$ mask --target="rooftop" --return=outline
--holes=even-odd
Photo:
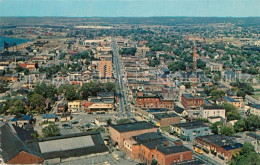
[[[119,132],[123,133],[124,132],[128,132],[142,130],[148,129],[157,128],[157,127],[147,122],[143,121],[140,122],[128,123],[125,124],[113,125],[110,126]]]
[[[225,109],[221,106],[213,105],[211,106],[203,106],[203,109],[212,110],[219,109],[223,109],[223,110]]]
[[[171,125],[174,126],[187,129],[192,129],[204,127],[208,127],[209,126],[205,125],[205,123],[201,121],[194,121],[196,122],[182,123]]]
[[[181,145],[182,146],[176,145],[178,146],[163,147],[158,147],[158,151],[159,151],[164,154],[167,155],[178,153],[183,152],[192,151],[186,147]]]
[[[221,146],[232,145],[236,143],[233,137],[222,135],[217,135],[213,134],[215,135],[210,135],[197,137],[197,138],[206,142],[216,144],[214,145]]]
[[[159,113],[155,114],[152,114],[155,116],[153,117],[159,120],[163,119],[164,118],[178,117],[180,117],[175,113]]]
[[[238,101],[237,101],[229,97],[225,96],[224,99],[230,102],[240,102]]]

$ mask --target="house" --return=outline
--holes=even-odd
[[[139,122],[129,123],[126,124],[112,125],[109,126],[109,132],[111,139],[114,144],[118,144],[119,147],[122,148],[124,143],[124,141],[129,139],[133,136],[139,135],[144,133],[153,132],[157,132],[158,129],[159,128],[147,122],[143,121]]]
[[[220,71],[224,70],[223,69],[223,64],[219,63],[211,62],[207,62],[206,65],[206,67],[210,69],[211,72]]]
[[[42,116],[43,122],[56,122],[57,116],[56,118],[56,114],[43,114]]]
[[[108,125],[107,120],[109,120],[105,118],[101,118],[97,119],[97,117],[94,122],[95,122],[96,125],[100,127],[103,126],[107,126]]]
[[[174,124],[170,126],[170,128],[171,132],[175,134],[183,140],[188,141],[193,141],[196,137],[201,136],[203,136],[211,134],[211,130],[210,130],[208,125],[201,121],[197,121],[193,122],[185,123]]]
[[[225,102],[229,103],[238,108],[242,108],[242,103],[244,103],[240,100],[236,100],[230,97],[226,96],[225,95],[224,100]]]
[[[255,115],[260,117],[260,104],[254,104],[250,106],[249,111],[250,114]]]
[[[20,127],[23,127],[28,124],[32,122],[33,120],[31,116],[29,115],[22,115],[20,116],[18,115],[16,116],[10,121],[11,123]]]
[[[68,105],[67,101],[64,101],[60,103],[57,105],[57,113],[65,113],[68,109]]]
[[[204,102],[204,98],[199,96],[195,96],[191,94],[182,94],[181,98],[181,102],[185,109],[189,109],[197,107],[200,107]]]
[[[152,122],[158,126],[162,127],[166,127],[171,125],[174,124],[180,123],[180,116],[175,113],[154,113],[153,115],[152,113],[149,117]]]
[[[0,150],[1,148],[0,155],[0,164],[41,164],[45,161],[44,160],[40,152],[31,148],[25,143],[25,139],[21,139],[20,133],[17,133],[17,131],[10,123],[8,124],[4,123],[0,123]]]
[[[238,152],[240,151],[243,145],[241,143],[237,143],[235,139],[233,137],[221,135],[217,135],[213,134],[215,135],[211,135],[196,137],[195,142],[195,147],[201,148],[202,150],[207,152],[210,154],[227,162],[231,160],[233,155],[233,153]]]
[[[71,113],[67,112],[68,113],[63,113],[61,116],[61,122],[71,121],[70,120],[72,119]]]
[[[72,112],[76,112],[80,110],[81,108],[81,101],[79,100],[75,100],[73,101],[69,101],[68,104],[68,111]]]
[[[213,106],[202,106],[200,110],[200,117],[202,118],[206,118],[206,119],[210,117],[220,117],[224,119],[225,117],[226,119],[225,113],[225,109],[223,107],[219,106],[211,105]]]
[[[38,143],[39,147],[39,149],[44,159],[46,164],[59,164],[59,163],[68,161],[73,160],[76,158],[82,158],[91,156],[95,156],[107,154],[110,152],[104,143],[104,142],[100,134],[101,133],[96,132],[92,133],[85,132],[83,133],[72,134],[52,137],[40,139]]]

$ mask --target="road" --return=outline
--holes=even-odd
[[[123,79],[123,75],[121,61],[119,57],[119,54],[116,42],[114,38],[112,38],[112,43],[113,55],[114,71],[117,83],[118,83],[119,87],[118,91],[119,103],[118,117],[124,117],[123,113],[124,114],[128,117],[133,118],[135,117],[131,114],[131,110],[128,105],[128,101],[126,97],[127,96],[125,92],[126,92],[126,90],[125,85]]]

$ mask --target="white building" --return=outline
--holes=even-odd
[[[204,118],[213,117],[217,117],[226,118],[225,113],[225,109],[221,108],[223,107],[217,106],[203,106],[202,108],[201,106],[200,113],[200,117]]]

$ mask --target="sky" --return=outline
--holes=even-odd
[[[209,17],[213,16],[220,17],[251,17],[260,16],[260,0],[0,0],[0,16],[57,16],[80,17],[122,17],[141,17],[164,16],[192,16]]]

